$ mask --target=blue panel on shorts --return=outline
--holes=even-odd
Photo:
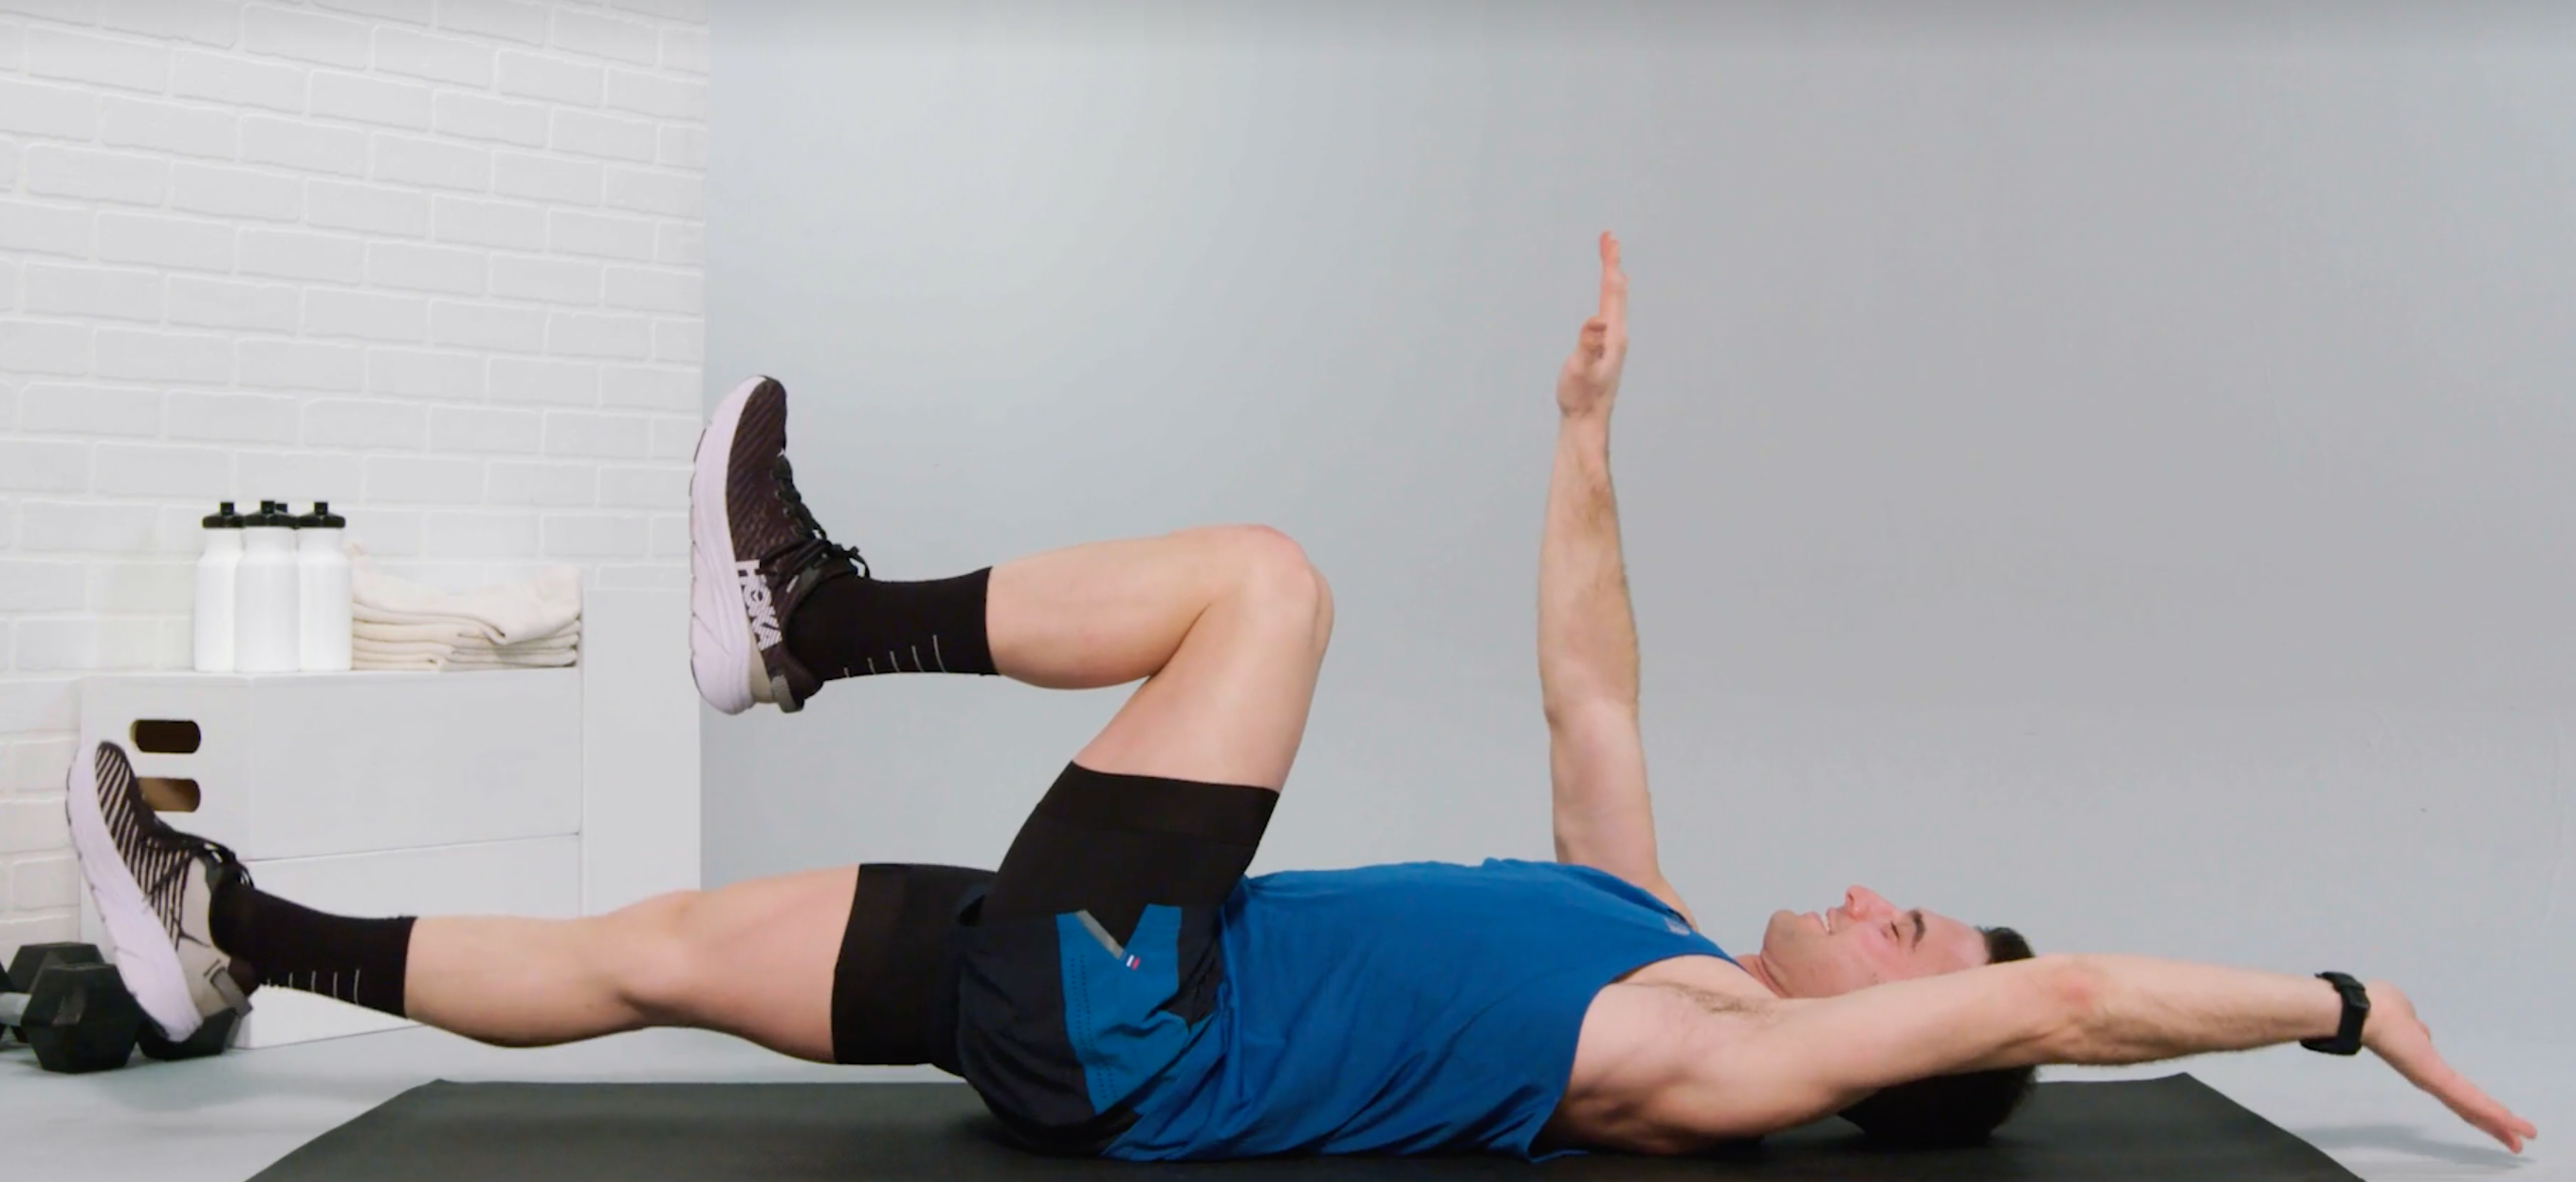
[[[1160,1010],[1178,991],[1178,942],[1181,914],[1178,908],[1149,904],[1124,948],[1112,947],[1105,932],[1098,932],[1082,912],[1057,916],[1067,1038],[1084,1070],[1087,1090],[1095,1112],[1106,1112],[1168,1066],[1187,1047],[1192,1027],[1177,1015]]]

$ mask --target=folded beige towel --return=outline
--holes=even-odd
[[[471,671],[522,669],[567,668],[578,665],[578,653],[568,650],[556,653],[445,658],[434,656],[352,652],[352,668],[359,670]]]
[[[550,566],[525,582],[489,586],[466,592],[444,591],[378,571],[362,548],[352,547],[352,619],[382,625],[425,625],[460,624],[492,644],[503,645],[556,635],[577,624],[582,606],[579,569],[568,565]]]
[[[431,658],[443,661],[513,659],[541,660],[553,664],[567,663],[579,648],[571,641],[502,646],[474,644],[450,644],[433,641],[379,641],[361,637],[352,637],[352,653],[386,658],[409,659]]]
[[[578,619],[546,632],[518,637],[508,641],[495,641],[487,628],[468,617],[419,617],[352,604],[353,635],[385,640],[453,639],[489,645],[530,643],[579,637],[581,630]]]
[[[362,658],[381,660],[410,661],[431,661],[443,664],[453,658],[453,653],[443,646],[425,645],[374,645],[353,641],[351,650],[353,663]]]
[[[568,635],[578,635],[578,620],[549,625],[542,631],[530,630],[506,633],[496,630],[477,617],[433,615],[395,611],[360,603],[352,602],[353,628],[414,630],[435,628],[452,630],[461,636],[477,639],[490,644],[520,643]]]
[[[577,664],[578,656],[572,649],[554,653],[519,654],[494,656],[461,654],[447,660],[445,667],[448,671],[471,670],[572,667]]]
[[[355,618],[352,630],[354,639],[387,642],[423,642],[454,643],[471,626],[463,621],[428,624],[396,624]]]
[[[451,646],[455,655],[480,654],[550,654],[576,651],[579,647],[577,637],[559,637],[523,643],[497,646],[470,639],[458,642]]]
[[[435,657],[409,657],[381,656],[352,652],[352,670],[380,671],[385,670],[440,671],[445,664],[444,659]]]

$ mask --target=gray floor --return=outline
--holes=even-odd
[[[833,1068],[796,1063],[717,1035],[660,1030],[533,1052],[486,1048],[423,1028],[249,1052],[182,1064],[147,1064],[93,1076],[51,1076],[38,1071],[23,1048],[0,1056],[0,1177],[98,1182],[239,1182],[320,1133],[417,1084],[440,1078],[463,1080],[768,1081],[945,1078],[929,1072]],[[2576,1048],[2528,1045],[2445,1047],[2454,1064],[2539,1125],[2544,1137],[2518,1159],[2491,1144],[2372,1059],[2332,1060],[2292,1049],[2190,1061],[2183,1066],[2250,1107],[2306,1138],[2373,1182],[2511,1177],[2520,1182],[2576,1178],[2576,1150],[2548,1148],[2553,1139],[2576,1137]],[[2164,1074],[2168,1067],[2068,1073],[2064,1079]]]

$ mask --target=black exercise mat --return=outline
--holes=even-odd
[[[1472,1180],[1834,1179],[1840,1182],[2019,1179],[2078,1182],[2359,1182],[2328,1156],[2185,1074],[2147,1081],[2044,1084],[1989,1145],[1970,1149],[1899,1151],[1866,1144],[1846,1123],[1829,1120],[1722,1153],[1681,1160],[1589,1155],[1533,1165],[1501,1157],[1309,1158],[1148,1165],[1041,1157],[1010,1147],[969,1089],[954,1084],[428,1084],[405,1093],[291,1153],[252,1182],[951,1182],[1019,1182],[1063,1178],[1150,1182],[1334,1180],[1338,1182],[1468,1182]]]

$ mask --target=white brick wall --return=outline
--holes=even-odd
[[[196,521],[217,499],[327,498],[348,513],[354,535],[399,572],[453,586],[513,576],[550,559],[583,564],[595,585],[673,585],[683,578],[685,466],[699,407],[707,48],[704,0],[0,0],[0,959],[22,942],[71,937],[77,892],[59,795],[73,753],[77,678],[97,670],[185,667]]]

